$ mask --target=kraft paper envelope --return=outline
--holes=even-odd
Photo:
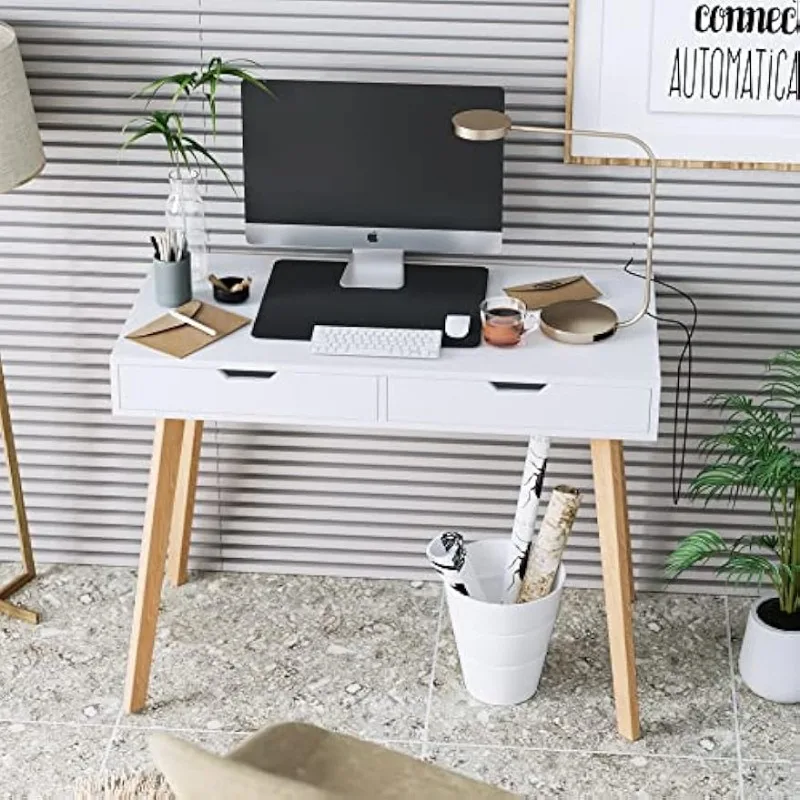
[[[524,302],[529,310],[537,310],[561,301],[576,300],[592,300],[601,296],[601,292],[586,278],[580,274],[556,279],[506,288],[505,292],[510,296],[514,297]]]
[[[202,323],[216,331],[216,336],[211,336],[167,314],[128,334],[127,338],[176,358],[183,358],[197,351],[239,329],[249,323],[250,319],[197,300],[192,300],[175,310]]]

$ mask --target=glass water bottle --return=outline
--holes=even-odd
[[[208,235],[205,223],[204,204],[199,185],[199,173],[195,170],[177,169],[170,172],[170,192],[166,206],[166,229],[177,229],[185,234],[191,257],[192,283],[204,283],[209,273],[208,262]]]

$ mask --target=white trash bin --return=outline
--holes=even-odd
[[[515,557],[511,540],[485,540],[468,544],[469,559],[489,599],[498,602],[484,602],[467,597],[446,585],[446,594],[465,685],[469,693],[479,701],[493,705],[515,705],[529,700],[537,690],[552,632],[557,616],[566,575],[563,564],[559,568],[554,588],[547,597],[524,604],[501,604],[501,600],[507,592],[505,570]]]

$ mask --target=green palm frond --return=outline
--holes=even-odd
[[[745,549],[743,548],[754,549],[759,548],[770,552],[774,554],[779,554],[779,547],[781,543],[780,537],[773,535],[759,535],[755,536],[749,536],[741,537],[734,546],[734,549]]]
[[[787,407],[790,421],[800,414],[800,350],[790,350],[779,354],[770,362],[768,376],[764,386],[773,401]]]
[[[800,350],[796,349],[778,354],[769,364],[761,394],[754,398],[738,394],[712,396],[707,402],[720,411],[723,418],[722,429],[702,440],[701,451],[708,462],[691,484],[692,495],[710,501],[725,498],[733,505],[742,495],[767,499],[775,524],[775,534],[767,536],[744,536],[734,542],[727,542],[714,531],[698,531],[685,538],[668,558],[666,572],[673,577],[684,570],[717,557],[726,559],[717,568],[717,573],[731,580],[770,580],[778,593],[782,609],[789,614],[800,610],[800,452],[797,421],[800,417]]]
[[[781,580],[777,564],[764,556],[747,553],[732,553],[728,559],[716,570],[717,574],[735,582],[744,582],[763,583],[766,577],[774,587],[780,587]]]
[[[678,546],[668,557],[666,572],[672,579],[693,566],[705,563],[712,558],[728,554],[730,550],[728,545],[717,532],[710,530],[699,530],[682,540]]]
[[[763,582],[766,576],[774,586],[780,587],[782,579],[781,564],[766,556],[751,551],[756,548],[761,548],[774,551],[768,537],[744,537],[731,546],[717,532],[710,530],[702,530],[694,533],[684,539],[668,558],[666,571],[669,577],[674,578],[686,570],[705,563],[714,558],[722,558],[726,559],[715,569],[717,575],[735,581]]]
[[[708,500],[726,496],[734,503],[741,495],[762,495],[773,501],[780,492],[800,481],[800,453],[792,447],[795,434],[791,421],[782,417],[776,409],[740,395],[731,395],[726,397],[714,396],[708,401],[726,414],[723,430],[706,438],[701,445],[701,451],[714,462],[702,470],[692,484],[691,491],[696,496],[703,496]]]
[[[800,583],[800,564],[789,564],[781,561],[775,565],[781,580],[786,584],[792,583],[792,581]],[[800,610],[800,596],[797,601],[797,605]]]

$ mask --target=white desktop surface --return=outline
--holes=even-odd
[[[660,388],[659,354],[656,322],[649,316],[630,328],[621,328],[609,340],[589,345],[569,345],[552,341],[536,330],[516,348],[502,349],[483,344],[476,348],[443,348],[439,359],[421,360],[313,355],[308,342],[256,339],[247,326],[180,361],[123,337],[165,312],[156,303],[150,278],[143,284],[111,356],[114,409],[116,413],[154,417],[174,415],[176,408],[130,407],[119,388],[118,374],[127,367],[167,367],[171,374],[189,376],[189,370],[231,370],[347,376],[371,376],[381,381],[379,402],[386,406],[387,379],[413,379],[450,387],[458,398],[458,381],[485,383],[497,382],[572,387],[566,405],[573,404],[580,391],[583,403],[619,402],[641,404],[647,391],[648,422],[615,430],[613,421],[576,427],[568,421],[554,426],[554,435],[650,440],[655,439]],[[518,428],[520,420],[512,413],[508,420],[444,420],[434,412],[430,420],[423,419],[424,413],[416,412],[409,417],[393,418],[382,413],[365,425],[397,428],[529,434],[532,430]],[[255,279],[247,303],[224,307],[255,320],[274,258],[261,255],[222,254],[211,259],[214,273],[250,275]],[[599,300],[612,306],[622,319],[632,315],[642,303],[643,280],[616,269],[582,271],[604,294]],[[487,296],[502,295],[504,287],[578,273],[576,269],[491,267]],[[186,417],[273,421],[282,422],[282,417],[239,407],[207,415],[187,409]],[[364,419],[318,419],[314,413],[307,421],[351,425],[363,423]],[[214,304],[210,286],[195,289],[195,298]],[[425,383],[404,382],[406,391],[425,387]],[[628,396],[621,391],[626,388],[641,390]],[[573,420],[580,409],[573,408]]]

